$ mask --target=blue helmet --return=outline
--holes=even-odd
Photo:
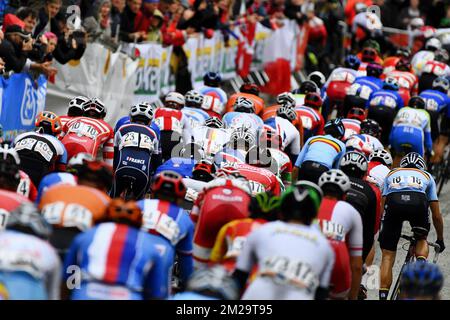
[[[399,89],[398,80],[393,77],[388,77],[384,80],[383,85],[383,89],[386,89],[394,91],[398,91]]]
[[[222,77],[219,72],[208,72],[203,76],[204,85],[212,87],[219,87],[222,81]]]
[[[450,88],[450,83],[448,79],[444,77],[438,77],[433,81],[432,86],[433,89],[436,90],[440,91],[444,93],[447,93]]]
[[[346,68],[350,68],[355,70],[359,70],[358,69],[361,63],[360,59],[357,56],[353,55],[347,55],[345,59],[344,64]]]
[[[431,296],[436,297],[442,288],[444,280],[443,275],[438,266],[435,264],[424,261],[417,261],[406,265],[402,274],[400,285],[400,292],[408,297],[421,296]]]
[[[341,118],[336,118],[338,119],[334,119],[327,122],[324,127],[324,131],[325,133],[330,135],[339,140],[343,138],[345,133],[345,128]]]

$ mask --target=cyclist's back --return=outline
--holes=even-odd
[[[73,186],[77,185],[77,178],[73,174],[66,172],[54,172],[47,175],[42,179],[40,185],[39,183],[37,197],[35,201],[38,205],[43,195],[47,190],[53,186],[60,184],[68,184]]]

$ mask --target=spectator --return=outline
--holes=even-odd
[[[137,17],[135,23],[135,31],[147,32],[149,29],[151,23],[152,17],[159,4],[159,0],[144,0],[143,3],[142,10],[142,14],[138,16]]]
[[[112,3],[111,12],[110,17],[111,15],[111,36],[115,39],[118,35],[121,23],[121,16],[124,10],[125,6],[126,5],[125,0],[112,0],[111,3]]]
[[[419,8],[420,2],[419,0],[410,0],[410,5],[402,10],[401,11],[399,15],[398,21],[400,22],[400,26],[399,27],[403,29],[406,29],[412,19],[416,18],[421,17],[421,13]]]
[[[161,28],[163,24],[164,21],[164,17],[162,13],[157,9],[156,9],[153,14],[152,19],[151,17],[150,23],[147,34],[147,41],[162,43],[162,39]]]
[[[39,11],[38,16],[38,24],[35,29],[34,36],[36,37],[42,33],[49,31],[54,32],[58,37],[61,33],[59,20],[61,20],[61,15],[58,15],[60,11],[62,4],[62,0],[45,0],[45,6]]]
[[[59,25],[57,29],[62,31],[59,36],[55,33],[58,37],[58,43],[53,55],[56,60],[61,64],[65,64],[71,60],[79,60],[83,55],[86,49],[87,41],[87,34],[80,30],[73,30],[69,28],[65,20],[63,19],[58,21]]]
[[[146,38],[146,33],[141,31],[136,32],[135,25],[135,21],[139,20],[142,13],[140,9],[142,4],[142,0],[128,0],[125,8],[121,16],[120,35],[120,40],[127,42],[141,41]]]
[[[32,9],[28,7],[22,7],[16,12],[16,16],[24,22],[24,31],[28,33],[33,33],[35,26],[36,28],[37,20],[37,16],[36,12]]]
[[[83,22],[83,27],[84,25],[86,31],[93,40],[100,36],[104,39],[110,39],[112,34],[111,27],[111,15],[110,17],[111,9],[111,0],[103,0],[98,2],[94,9],[94,15],[86,18]]]

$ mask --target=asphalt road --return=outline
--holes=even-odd
[[[440,198],[441,211],[443,215],[444,223],[444,241],[447,247],[447,248],[443,253],[439,255],[438,264],[445,277],[445,283],[441,295],[442,299],[450,300],[450,248],[449,250],[450,241],[450,183],[446,184],[443,189]],[[406,242],[406,240],[400,239],[397,252],[396,263],[394,267],[393,279],[395,280],[404,261],[406,251],[402,249],[402,244]],[[378,300],[378,290],[372,289],[368,289],[368,300]],[[379,266],[381,261],[381,252],[377,242],[377,249],[374,262],[374,265]],[[431,231],[428,237],[428,241],[436,241],[436,235],[433,225]],[[403,226],[403,232],[410,235],[410,225],[406,222]],[[376,287],[375,277],[372,277],[372,281],[367,281],[367,285],[372,288]],[[429,260],[432,260],[435,251],[431,249],[430,252]],[[376,271],[376,267],[374,267],[372,271]]]

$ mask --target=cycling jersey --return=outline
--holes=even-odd
[[[385,76],[392,77],[396,79],[398,83],[399,87],[398,93],[402,98],[405,105],[407,105],[411,96],[417,95],[418,91],[418,80],[417,76],[410,72],[404,71],[395,70]]]
[[[447,113],[449,109],[450,105],[450,99],[446,94],[436,90],[430,89],[421,92],[420,95],[425,101],[426,105],[426,109],[430,115],[432,140],[434,141],[439,135],[439,115]]]
[[[316,226],[309,226],[278,221],[266,223],[251,233],[248,237],[237,260],[236,269],[250,274],[255,264],[259,268],[256,278],[250,284],[243,294],[242,300],[276,300],[280,299],[289,300],[313,300],[318,287],[328,288],[332,269],[334,264],[334,254],[328,242]]]
[[[264,123],[262,119],[255,114],[246,113],[240,112],[228,112],[223,116],[223,121],[228,129],[232,129],[240,127],[246,127],[253,131],[254,134],[256,135],[257,132],[263,128]]]
[[[401,151],[405,146],[409,149],[422,155],[424,154],[424,145],[427,150],[432,151],[432,145],[430,119],[427,110],[415,109],[409,107],[405,107],[400,109],[395,118],[390,136],[390,143],[394,150]]]
[[[450,68],[446,63],[438,61],[432,60],[426,62],[418,76],[420,76],[426,73],[435,75],[437,77],[442,77],[440,76],[446,77],[450,76]]]
[[[246,219],[241,219],[232,221],[224,225],[220,230],[218,234],[213,248],[211,252],[210,262],[215,263],[220,263],[230,272],[234,271],[236,260],[240,254],[247,238],[249,234],[268,221],[261,219],[254,219],[248,218]]]
[[[345,141],[351,137],[349,136],[355,135],[360,133],[360,126],[361,122],[359,120],[355,119],[349,119],[345,118],[341,120],[344,125],[345,129],[345,134],[343,140]]]
[[[35,236],[11,230],[5,230],[0,233],[0,281],[5,287],[10,300],[59,300],[61,269],[61,263],[54,249],[46,241],[42,240]]]
[[[329,169],[338,167],[339,161],[345,152],[346,148],[344,144],[339,140],[334,138],[330,135],[325,135],[319,136],[312,137],[306,142],[297,159],[295,163],[295,167],[301,167],[302,163],[306,161],[312,161],[320,164],[329,168]]]
[[[358,77],[356,78],[354,83],[366,86],[370,88],[372,92],[373,93],[377,91],[382,89],[383,83],[384,82],[380,79],[372,76],[361,76],[363,77]]]
[[[118,120],[114,128],[114,134],[118,131],[121,126],[132,123],[131,122],[131,120],[129,116],[125,116]],[[152,122],[149,127],[155,132],[159,140],[160,134],[160,130],[158,126],[153,122]]]
[[[370,162],[369,162],[367,174],[366,178],[368,182],[375,184],[382,192],[383,190],[384,182],[387,175],[389,174],[390,170],[388,167],[381,163],[376,161],[372,161]]]
[[[22,203],[29,202],[29,199],[18,193],[0,189],[0,232],[6,227],[7,220],[9,213],[19,207]]]
[[[296,109],[297,117],[302,120],[302,124],[304,131],[304,140],[306,140],[313,136],[318,135],[322,135],[325,122],[323,116],[319,111],[307,106],[297,106]]]
[[[62,172],[55,172],[47,175],[42,179],[40,184],[39,184],[37,196],[35,200],[36,203],[39,204],[41,199],[43,195],[50,187],[61,184],[68,184],[73,186],[77,185],[77,177],[70,173]]]
[[[370,99],[369,106],[374,106],[372,107],[380,106],[393,109],[397,109],[397,110],[403,107],[404,103],[402,98],[397,91],[390,90],[386,89],[381,89],[373,94]]]
[[[162,172],[163,171],[169,170],[174,171],[181,175],[183,177],[192,177],[192,172],[196,163],[196,159],[187,158],[173,157],[165,162],[157,168],[155,172],[155,176]]]
[[[217,235],[221,228],[227,223],[233,220],[247,218],[249,214],[248,209],[251,198],[250,195],[251,191],[247,182],[243,180],[218,178],[210,182],[205,186],[203,191],[196,200],[191,213],[191,218],[196,224],[194,239],[194,256],[195,264],[200,267],[208,263]]]
[[[411,65],[413,70],[416,75],[421,75],[422,71],[423,68],[428,61],[430,61],[434,60],[434,56],[435,56],[433,52],[428,50],[421,50],[414,55],[411,61]]]
[[[273,148],[269,148],[270,151],[273,159],[277,162],[279,169],[279,173],[282,181],[286,186],[286,184],[290,184],[291,180],[291,177],[293,166],[289,156],[282,151],[278,149]]]
[[[64,127],[68,122],[74,118],[76,118],[71,116],[65,115],[62,116],[59,116],[61,122],[61,126]]]
[[[15,149],[19,155],[21,160],[20,167],[31,179],[34,185],[38,185],[43,177],[49,172],[57,170],[64,170],[67,163],[68,155],[64,145],[56,138],[50,135],[33,132],[26,132],[16,137],[13,144]]]
[[[184,114],[183,115],[187,117],[191,128],[194,129],[203,125],[205,121],[206,120],[210,118],[209,114],[203,110],[198,108],[185,107],[180,111]]]
[[[355,81],[357,77],[357,71],[353,69],[341,67],[334,69],[328,78],[325,84],[324,83],[324,88],[328,88],[331,82],[342,82],[351,83],[355,82]]]
[[[239,170],[239,173],[243,176],[249,181],[253,196],[262,192],[270,192],[275,195],[280,195],[282,186],[280,182],[275,174],[270,171],[266,169],[257,167],[244,163],[236,163],[235,168]]]
[[[233,110],[233,106],[238,97],[244,97],[249,99],[254,103],[255,107],[255,114],[260,115],[264,110],[264,100],[261,98],[255,95],[247,93],[243,93],[239,92],[234,94],[228,99],[226,106],[226,112],[232,112]]]
[[[159,127],[160,131],[170,131],[175,132],[181,136],[182,136],[184,143],[188,143],[191,141],[192,133],[188,117],[179,110],[172,109],[168,108],[158,108],[155,113],[154,117],[153,122]]]
[[[193,131],[193,140],[202,147],[207,156],[213,156],[222,150],[224,145],[229,142],[231,130],[219,128],[211,128],[204,126],[200,126]]]
[[[390,72],[395,70],[396,69],[396,65],[401,58],[396,56],[391,56],[384,59],[383,64],[383,74],[387,74]]]
[[[245,160],[246,152],[242,150],[238,149],[233,149],[229,147],[225,147],[224,149],[216,154],[214,158],[214,163],[215,163],[217,167],[223,167],[229,165],[233,165],[236,163],[245,163]]]
[[[215,98],[219,99],[222,104],[225,105],[227,104],[227,96],[226,92],[222,89],[218,87],[203,86],[198,89],[198,90],[202,95],[206,95],[211,96]]]
[[[72,243],[65,260],[64,267],[63,281],[67,281],[71,275],[70,270],[77,265],[81,270],[81,283],[79,288],[72,289],[71,300],[140,300],[153,298],[162,299],[167,298],[169,293],[170,270],[167,266],[167,256],[164,250],[161,240],[157,237],[126,225],[108,222],[100,224],[77,236]]]
[[[392,193],[409,191],[421,193],[426,195],[428,201],[438,201],[438,197],[436,193],[436,186],[433,176],[427,172],[419,170],[414,168],[398,168],[391,171],[387,176],[384,182],[383,192],[382,195],[386,196]]]
[[[147,199],[137,202],[143,213],[143,223],[142,230],[161,237],[164,241],[167,253],[173,263],[175,256],[175,252],[178,256],[180,265],[180,277],[185,283],[193,271],[192,245],[194,234],[194,225],[186,211],[178,206],[167,201],[155,199]]]
[[[298,131],[295,127],[289,120],[276,116],[265,121],[264,124],[269,126],[277,131],[278,135],[282,138],[282,145],[280,146],[283,151],[287,153],[292,157],[297,157],[300,151],[300,135]]]
[[[363,153],[368,157],[372,152],[376,150],[382,149],[384,148],[380,141],[376,138],[372,136],[365,134],[355,134],[357,135],[353,135],[347,140],[346,145],[347,150],[355,150],[359,152]]]
[[[203,101],[201,107],[209,116],[213,117],[217,117],[221,119],[224,112],[224,105],[220,100],[219,98],[210,95],[206,95],[203,97]]]
[[[112,165],[114,154],[113,144],[114,132],[111,126],[103,120],[84,117],[76,117],[68,122],[63,128],[62,138],[61,141],[67,150],[69,159],[82,152],[91,154],[95,159],[100,148],[103,147],[103,160],[110,165]]]
[[[344,102],[344,114],[347,114],[350,110],[351,107],[356,106],[367,108],[370,100],[372,96],[375,91],[374,91],[373,87],[363,83],[358,83],[354,82],[347,90],[347,93]]]
[[[28,175],[24,172],[20,170],[19,172],[20,174],[20,180],[19,184],[17,188],[17,192],[22,195],[26,197],[31,201],[35,201],[37,199],[38,193],[36,187]]]

